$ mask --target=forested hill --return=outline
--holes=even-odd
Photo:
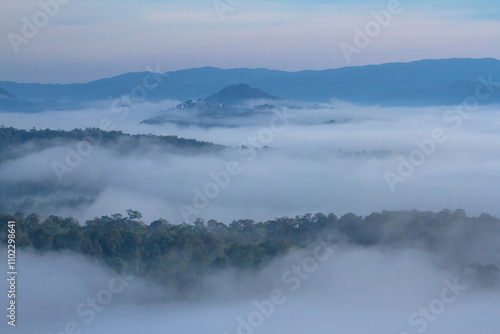
[[[421,248],[449,260],[457,254],[461,265],[468,266],[473,265],[481,280],[489,284],[498,279],[498,257],[487,259],[482,263],[474,263],[483,260],[475,257],[483,248],[492,250],[500,238],[500,220],[487,214],[472,218],[466,216],[463,210],[444,210],[438,213],[414,211],[385,211],[362,217],[349,213],[339,218],[333,214],[308,214],[291,218],[285,217],[257,223],[251,220],[238,220],[227,225],[214,220],[198,220],[191,224],[173,225],[163,218],[147,224],[141,220],[141,213],[127,209],[127,216],[116,214],[88,220],[83,226],[75,219],[51,216],[42,222],[39,215],[33,214],[26,217],[20,213],[13,216],[0,214],[0,242],[5,244],[8,236],[8,221],[16,221],[16,243],[17,247],[32,248],[39,252],[68,251],[78,253],[104,262],[115,270],[153,279],[183,297],[202,288],[205,275],[223,269],[234,269],[239,272],[260,270],[271,260],[295,248],[304,248],[317,242],[320,237],[326,242],[341,245],[351,245],[367,247]]]
[[[73,142],[86,141],[93,145],[106,146],[117,144],[122,150],[132,151],[145,144],[154,145],[159,145],[168,148],[172,148],[184,150],[195,149],[212,149],[216,150],[224,147],[211,143],[198,141],[193,139],[186,139],[175,136],[137,135],[126,134],[121,131],[105,131],[98,128],[75,129],[70,131],[45,129],[43,130],[38,130],[34,128],[30,130],[17,129],[12,127],[1,127],[0,129],[0,162],[7,159],[19,157],[20,151],[16,147],[23,144],[29,144],[29,151],[39,151],[52,146],[64,144],[68,142]],[[23,153],[29,153],[25,149]]]

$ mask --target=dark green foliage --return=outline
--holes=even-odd
[[[384,211],[363,217],[348,213],[339,219],[333,214],[308,214],[292,218],[284,217],[257,223],[251,220],[237,220],[228,225],[212,220],[205,222],[200,219],[191,224],[174,225],[163,219],[157,220],[148,225],[139,219],[143,216],[137,211],[127,209],[127,216],[116,214],[88,220],[82,227],[75,219],[51,216],[42,221],[39,215],[33,214],[26,217],[20,213],[13,216],[0,215],[0,242],[7,243],[7,221],[16,220],[16,240],[18,247],[31,247],[40,252],[65,250],[84,254],[102,261],[118,272],[125,272],[153,279],[183,296],[201,288],[204,274],[223,269],[248,270],[258,270],[275,257],[286,254],[293,247],[297,248],[313,244],[320,236],[324,241],[327,234],[329,242],[345,242],[358,245],[388,245],[392,246],[417,244],[429,249],[435,248],[452,234],[454,238],[469,238],[476,233],[491,233],[500,235],[500,221],[494,217],[484,214],[476,218],[468,218],[462,210],[444,210],[438,213],[414,211]],[[485,281],[498,272],[497,268],[485,266]]]
[[[222,146],[174,136],[134,135],[125,134],[120,131],[104,131],[96,128],[76,129],[70,131],[39,129],[24,130],[0,126],[0,164],[52,148],[59,147],[66,150],[77,150],[78,145],[85,143],[86,147],[91,147],[91,151],[102,149],[108,150],[119,155],[125,155],[144,151],[144,148],[155,149],[164,154],[172,154],[179,152],[186,154],[192,154],[201,150],[208,151],[221,150]],[[7,213],[12,214],[16,212],[50,214],[63,208],[78,210],[91,205],[99,190],[93,185],[80,185],[76,190],[73,182],[60,182],[55,172],[52,177],[24,180],[0,181],[0,213]],[[59,162],[65,165],[66,151],[61,154],[60,161],[45,160],[45,164],[52,164],[52,169],[56,170],[53,163]],[[140,214],[137,212],[129,214]]]
[[[69,131],[44,129],[46,130],[38,130],[34,128],[30,130],[25,130],[2,126],[0,129],[0,162],[10,159],[17,158],[27,153],[40,151],[49,147],[67,144],[73,142],[86,141],[93,145],[107,147],[116,144],[121,151],[125,150],[131,152],[145,144],[152,145],[157,145],[174,149],[219,149],[223,147],[210,143],[202,142],[192,139],[186,139],[175,136],[135,135],[124,134],[122,131],[106,131],[96,128],[76,129]],[[18,145],[24,145],[24,149],[20,149]]]

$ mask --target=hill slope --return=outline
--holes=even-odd
[[[14,95],[10,93],[4,89],[0,87],[0,99],[4,99],[17,100],[17,97]]]
[[[247,84],[239,84],[235,85],[231,85],[226,87],[217,93],[211,95],[204,100],[209,101],[217,102],[222,104],[231,105],[237,104],[245,100],[254,99],[266,99],[275,100],[279,98],[274,96],[273,96],[257,88],[253,88]]]

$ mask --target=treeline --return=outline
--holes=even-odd
[[[199,219],[192,224],[172,224],[162,218],[147,224],[141,220],[142,216],[138,211],[127,210],[127,215],[116,214],[88,220],[83,226],[76,219],[51,216],[42,221],[39,215],[35,213],[26,217],[21,213],[14,215],[0,215],[0,241],[5,244],[7,239],[8,221],[16,221],[16,243],[18,247],[29,248],[42,252],[68,250],[98,259],[120,272],[125,272],[153,279],[182,295],[201,287],[204,275],[221,269],[258,270],[275,257],[286,253],[292,248],[304,247],[316,241],[319,236],[331,235],[331,241],[363,245],[407,245],[412,242],[431,250],[439,246],[452,233],[456,238],[473,239],[475,234],[483,233],[500,235],[500,220],[487,214],[476,217],[467,217],[463,210],[444,210],[438,213],[414,211],[384,211],[363,217],[349,213],[339,218],[333,214],[308,214],[292,218],[284,217],[257,223],[251,220],[238,220],[227,225],[215,220],[204,221]]]
[[[225,147],[216,144],[189,139],[180,138],[176,136],[136,135],[125,134],[120,131],[104,131],[98,128],[76,129],[69,131],[47,129],[43,130],[32,129],[26,130],[0,126],[0,164],[10,160],[19,159],[30,154],[41,152],[53,147],[63,147],[73,150],[74,154],[81,154],[78,150],[78,143],[85,142],[84,149],[92,151],[98,148],[104,148],[123,155],[144,151],[145,146],[150,149],[154,146],[160,151],[166,154],[179,152],[183,154],[197,153],[201,150],[207,151],[220,150]],[[54,212],[61,208],[69,208],[78,209],[91,203],[95,195],[92,189],[77,189],[78,198],[67,198],[67,193],[76,193],[73,185],[58,182],[54,174],[54,178],[21,180],[0,180],[0,212],[12,214],[16,212],[39,212],[44,214]],[[61,158],[63,162],[67,154],[66,150]],[[46,164],[52,163],[49,159]]]
[[[0,126],[0,162],[5,160],[19,157],[21,153],[27,153],[17,149],[11,150],[20,145],[30,143],[29,151],[34,152],[42,150],[55,145],[59,145],[72,142],[86,141],[93,145],[101,146],[108,146],[113,144],[117,144],[124,150],[131,151],[145,144],[151,145],[152,144],[185,150],[190,148],[201,149],[220,149],[222,146],[207,142],[203,142],[192,139],[179,138],[175,136],[137,135],[126,134],[121,131],[105,131],[98,128],[75,129],[70,131],[45,129],[43,130],[38,130],[34,128],[30,130],[17,129],[12,127],[8,127]]]

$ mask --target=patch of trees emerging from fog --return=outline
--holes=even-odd
[[[9,159],[19,158],[22,153],[29,153],[39,151],[54,146],[66,144],[69,142],[76,142],[85,141],[92,145],[105,147],[110,145],[117,144],[131,152],[145,144],[166,146],[171,148],[186,149],[220,149],[222,146],[207,142],[198,141],[193,139],[180,138],[174,135],[168,136],[159,136],[150,134],[146,135],[134,135],[126,134],[121,131],[105,131],[98,128],[75,129],[70,131],[44,129],[44,130],[33,128],[29,130],[18,129],[11,127],[0,126],[0,163]],[[30,144],[29,150],[11,150],[23,144]]]
[[[141,220],[142,214],[133,210],[127,210],[127,215],[117,214],[99,217],[87,221],[82,226],[76,219],[51,216],[42,221],[39,215],[34,213],[25,217],[21,212],[13,215],[0,214],[0,241],[5,245],[7,241],[8,221],[15,220],[17,224],[16,245],[23,248],[31,248],[38,252],[67,251],[78,253],[105,263],[116,271],[152,279],[169,288],[181,298],[203,288],[203,276],[224,269],[232,269],[239,273],[258,271],[273,259],[294,249],[306,247],[327,234],[332,237],[333,242],[367,246],[381,245],[395,247],[406,247],[413,245],[436,251],[451,234],[465,242],[480,234],[487,233],[500,235],[500,220],[487,214],[482,214],[478,217],[467,217],[463,210],[444,210],[438,213],[414,211],[384,211],[363,217],[351,213],[338,217],[333,214],[308,214],[292,218],[284,217],[257,223],[251,220],[238,220],[226,225],[215,220],[204,221],[199,219],[192,224],[173,225],[163,218],[147,224]]]
[[[99,148],[109,149],[116,153],[125,155],[134,152],[139,152],[145,147],[157,147],[166,154],[180,152],[184,154],[195,153],[201,151],[217,151],[225,148],[223,146],[191,139],[180,138],[176,136],[138,135],[125,134],[120,131],[104,131],[97,128],[75,129],[70,131],[43,129],[36,129],[26,130],[0,126],[0,164],[8,161],[17,159],[55,147],[71,148],[78,155],[78,144],[83,144],[88,149],[93,150]],[[53,198],[51,202],[41,203],[35,201],[33,197],[46,198],[61,191],[74,189],[66,189],[67,185],[58,182],[56,172],[52,179],[24,181],[0,181],[0,213],[30,212],[44,210],[39,206],[48,206],[51,211],[62,207],[76,208],[92,203],[92,199],[81,195],[77,198],[67,198],[61,197]],[[64,150],[65,154],[60,156],[63,162],[68,153]]]

